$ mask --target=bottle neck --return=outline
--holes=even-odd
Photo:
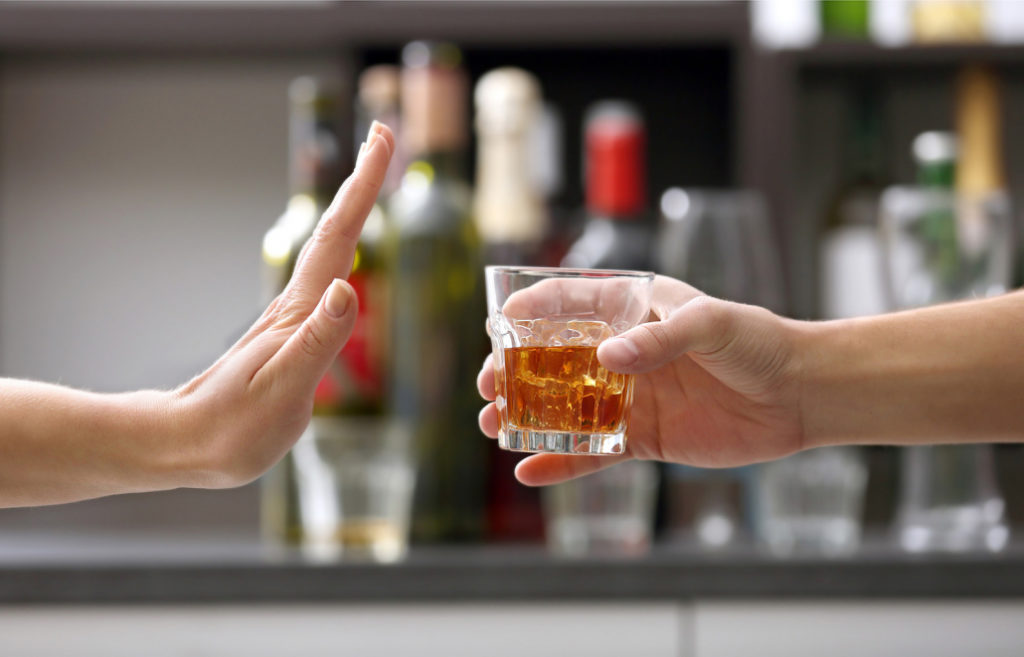
[[[290,196],[308,196],[315,200],[318,205],[325,206],[331,202],[340,180],[339,145],[337,135],[332,124],[318,120],[311,116],[293,117],[291,128],[289,183]]]
[[[920,163],[918,169],[917,175],[918,183],[922,186],[934,189],[941,189],[952,190],[956,177],[956,165],[954,161],[941,161],[937,162]]]
[[[852,104],[852,115],[848,124],[845,152],[845,164],[848,178],[852,181],[881,184],[884,176],[884,160],[882,126],[877,95],[870,88],[857,91]]]
[[[983,196],[1005,188],[1005,180],[1001,164],[999,98],[998,84],[993,72],[983,67],[972,66],[962,72],[957,82],[957,129],[960,152],[956,175],[956,189],[959,194],[969,197]]]
[[[586,177],[586,205],[589,215],[621,220],[634,220],[642,216],[646,203],[645,135],[640,131],[615,132],[611,131],[607,133],[595,132],[587,135],[586,143],[587,154]]]
[[[429,179],[434,180],[465,180],[465,155],[462,149],[453,149],[451,150],[444,150],[424,151],[410,158],[410,163],[406,170],[417,170],[429,172]]]
[[[474,214],[481,237],[486,243],[527,242],[539,242],[543,239],[546,227],[540,198],[529,176],[530,156],[525,132],[481,135],[479,144],[474,205]]]

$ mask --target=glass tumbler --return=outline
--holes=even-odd
[[[412,445],[412,432],[407,423],[391,417],[314,416],[306,431],[293,448],[302,528],[302,550],[310,559],[328,561],[340,558],[361,561],[390,562],[401,560],[408,551],[411,511],[415,481],[415,466]]]
[[[648,318],[654,273],[633,271],[488,266],[486,270],[488,326],[493,348],[500,448],[517,451],[577,454],[621,454],[626,449],[626,432],[633,391],[633,376],[610,372],[599,364],[595,351],[601,342],[635,327]]]

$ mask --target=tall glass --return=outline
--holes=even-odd
[[[1013,223],[1006,195],[997,193],[978,198],[960,197],[951,190],[914,187],[893,187],[884,192],[881,204],[881,225],[885,255],[887,284],[894,309],[909,308],[959,299],[995,295],[1006,291],[1013,274]],[[949,445],[906,448],[902,455],[900,500],[896,518],[900,545],[910,552],[939,551],[998,550],[1005,546],[1009,533],[1004,516],[1004,503],[996,482],[992,445]]]
[[[649,317],[654,273],[633,271],[488,266],[486,272],[488,310],[488,330],[492,340],[499,421],[499,446],[514,451],[578,454],[621,454],[626,449],[626,432],[633,391],[633,376],[610,372],[598,363],[596,349],[601,342],[635,327]]]

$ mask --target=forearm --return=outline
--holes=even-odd
[[[906,444],[944,442],[1024,441],[1024,413],[1021,409],[1024,386],[1024,293],[1018,292],[991,299],[958,303],[874,317],[799,325],[801,406],[806,446],[810,447],[842,443]]]
[[[173,488],[190,455],[173,447],[176,435],[182,428],[175,425],[170,405],[175,403],[172,396],[154,390],[119,394],[97,394],[48,384],[0,378],[0,507],[61,503],[112,494]]]

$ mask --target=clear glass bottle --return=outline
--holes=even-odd
[[[887,248],[888,277],[895,307],[904,308],[1002,293],[1011,283],[1013,267],[1012,219],[1003,175],[1000,150],[999,87],[992,70],[971,65],[963,70],[957,79],[957,149],[950,135],[923,134],[915,143],[922,185],[912,188],[892,188],[883,195],[882,220]],[[947,445],[904,449],[896,526],[900,545],[909,552],[999,550],[1008,542],[1009,532],[1005,519],[1005,505],[996,480],[992,445]],[[951,159],[958,152],[955,174]]]

